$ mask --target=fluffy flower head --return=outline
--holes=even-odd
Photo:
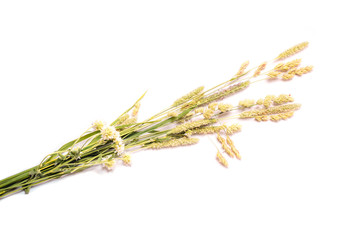
[[[115,127],[111,126],[106,126],[101,129],[102,139],[105,141],[109,140],[113,140],[119,138],[120,136],[119,132],[116,131]]]

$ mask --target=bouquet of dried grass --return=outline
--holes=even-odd
[[[270,62],[265,62],[252,69],[248,69],[249,62],[244,62],[233,78],[207,90],[203,87],[199,87],[175,101],[170,107],[142,122],[137,122],[137,115],[143,95],[128,109],[109,125],[101,121],[94,122],[92,126],[76,139],[67,143],[56,151],[48,155],[36,166],[4,179],[0,181],[0,198],[23,190],[29,194],[30,188],[45,182],[81,171],[100,164],[110,171],[118,161],[124,165],[131,165],[131,154],[143,149],[157,149],[196,144],[199,140],[195,135],[215,134],[222,150],[218,150],[216,157],[219,163],[224,167],[228,167],[228,161],[224,155],[233,158],[242,159],[230,136],[241,130],[241,126],[237,123],[230,125],[228,120],[253,118],[257,121],[276,121],[288,119],[300,108],[300,104],[293,103],[294,99],[289,95],[281,95],[277,96],[269,95],[259,100],[241,100],[237,106],[221,102],[224,98],[242,91],[258,81],[269,79],[274,79],[290,80],[296,76],[300,76],[311,71],[313,66],[299,67],[302,60],[296,59],[284,63],[283,60],[298,53],[308,46],[308,42],[303,42],[283,52]],[[264,70],[271,65],[270,70]]]

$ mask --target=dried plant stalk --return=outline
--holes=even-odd
[[[258,121],[265,121],[269,120],[276,121],[288,119],[300,108],[300,104],[292,103],[294,99],[288,95],[281,95],[277,96],[269,95],[262,99],[256,100],[242,100],[237,107],[227,103],[219,102],[225,98],[240,92],[254,83],[261,80],[282,78],[288,80],[312,71],[313,66],[299,67],[301,61],[297,59],[286,63],[279,63],[266,73],[265,66],[273,63],[268,61],[254,69],[245,71],[250,62],[245,62],[233,78],[205,91],[203,87],[199,87],[178,99],[168,108],[143,121],[138,121],[137,117],[143,95],[128,109],[123,113],[112,123],[108,125],[101,121],[94,122],[92,126],[75,140],[70,141],[54,152],[48,155],[36,166],[4,179],[0,181],[0,199],[20,191],[29,192],[31,188],[42,183],[78,172],[99,165],[109,170],[113,169],[118,162],[127,166],[131,165],[131,154],[143,149],[156,149],[174,147],[196,144],[200,139],[189,137],[193,135],[217,135],[223,149],[229,156],[241,159],[239,152],[229,136],[241,131],[241,125],[237,123],[226,126],[227,121],[236,119],[253,118]],[[303,50],[309,43],[305,42],[284,51],[275,60],[285,59]],[[221,166],[228,167],[228,162],[223,154],[218,149],[216,157]],[[220,134],[226,134],[226,141]]]

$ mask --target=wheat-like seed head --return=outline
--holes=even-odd
[[[191,145],[198,143],[199,139],[197,138],[193,138],[184,137],[180,138],[173,139],[166,141],[157,143],[153,143],[148,146],[148,148],[153,149],[158,149],[165,148],[182,146]]]
[[[248,66],[249,65],[249,61],[247,61],[243,63],[240,67],[237,73],[236,74],[237,77],[241,76],[244,72],[245,70]]]
[[[224,156],[219,152],[221,151],[218,151],[216,156],[219,163],[225,167],[227,168],[228,167],[228,163]]]
[[[306,48],[308,46],[309,42],[305,41],[307,42],[303,42],[292,47],[279,54],[277,58],[275,59],[280,60],[290,57],[291,56],[292,56]]]

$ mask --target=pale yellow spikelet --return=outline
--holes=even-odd
[[[275,98],[275,96],[273,95],[267,95],[264,100],[263,105],[263,106],[267,108],[270,107],[270,106]]]
[[[255,120],[260,122],[261,121],[268,121],[269,119],[269,117],[265,115],[266,116],[258,116],[254,117]]]
[[[285,64],[285,69],[289,69],[288,70],[298,67],[301,63],[301,59],[296,59],[294,60],[289,62]]]
[[[278,63],[274,68],[275,71],[282,71],[283,67],[285,63]]]
[[[228,135],[226,135],[226,141],[229,146],[235,145],[234,144],[233,142]]]
[[[199,106],[199,100],[203,97],[203,93],[201,93],[193,97],[193,99],[191,99],[191,101],[184,103],[181,105],[181,111],[185,110],[186,109],[196,107],[198,104]]]
[[[295,74],[290,74],[286,73],[282,75],[282,80],[286,80],[284,81],[290,80],[294,78]]]
[[[217,121],[214,119],[201,119],[203,120],[198,120],[191,122],[184,123],[175,127],[169,131],[169,134],[174,134],[184,132],[188,130],[196,128],[210,124],[214,123]]]
[[[274,70],[277,71],[286,72],[297,67],[301,64],[301,59],[297,59],[293,60],[289,62],[285,63],[281,63],[275,66]]]
[[[222,145],[226,144],[226,140],[219,134],[217,134],[217,139]]]
[[[216,111],[218,106],[218,103],[216,102],[212,102],[214,103],[210,103],[208,106],[208,108],[214,111]]]
[[[264,101],[264,99],[259,99],[256,101],[256,105],[263,105]]]
[[[136,117],[132,117],[127,119],[120,125],[132,125],[136,123],[137,122],[137,118]]]
[[[232,152],[235,154],[236,158],[240,160],[241,158],[241,157],[238,150],[236,148],[233,142],[227,134],[226,141],[227,143],[230,147]]]
[[[233,149],[232,147],[232,151],[233,151],[235,155],[238,160],[241,160],[241,156],[238,150],[235,148]]]
[[[199,139],[197,138],[193,138],[183,137],[181,138],[173,139],[162,142],[156,142],[149,145],[147,147],[151,149],[157,149],[175,147],[182,146],[191,145],[195,144],[199,142]]]
[[[177,117],[179,113],[176,111],[172,111],[168,113],[167,116],[170,117]]]
[[[204,107],[201,107],[197,108],[194,110],[196,114],[199,113],[204,113],[205,109]]]
[[[200,94],[201,94],[204,89],[204,87],[202,86],[200,87],[199,87],[187,94],[178,99],[174,102],[172,106],[174,106],[172,107],[178,106],[188,101],[194,97]]]
[[[257,116],[261,116],[268,115],[283,113],[289,112],[297,110],[301,107],[301,104],[285,104],[287,105],[282,105],[270,107],[265,109],[257,109],[253,110],[245,111],[240,114],[240,118],[253,118]]]
[[[233,134],[241,131],[242,127],[240,124],[233,124],[229,126],[225,126],[226,134],[231,135]]]
[[[131,164],[131,155],[127,154],[126,154],[122,156],[121,159],[124,165],[130,166]]]
[[[274,98],[273,103],[278,105],[290,102],[293,102],[294,101],[293,97],[289,96],[291,95],[284,94],[280,94],[278,97]]]
[[[178,123],[183,123],[187,121],[191,120],[191,118],[196,114],[194,113],[196,112],[192,111],[190,112],[184,116],[184,117],[179,120],[178,119]]]
[[[234,157],[234,154],[233,153],[227,144],[225,138],[224,138],[219,134],[217,134],[217,140],[221,143],[222,147],[227,154],[232,158]]]
[[[248,79],[247,81],[241,82],[230,86],[226,89],[224,90],[218,91],[208,96],[201,99],[198,103],[198,105],[201,105],[216,101],[224,98],[239,92],[245,89],[250,85],[250,81]]]
[[[313,70],[313,66],[311,65],[307,65],[309,66],[304,67],[304,71],[307,71],[304,73],[307,73]]]
[[[262,117],[262,121],[268,121],[269,120],[269,116],[265,116],[267,115],[263,116]]]
[[[234,156],[234,154],[226,143],[225,137],[224,139],[218,132],[216,139],[217,137],[217,140],[221,143],[221,147],[225,150],[226,154],[230,156],[229,157],[233,158]]]
[[[291,75],[295,75],[296,74],[296,70],[299,69],[295,67],[295,68],[290,69],[287,73]]]
[[[224,156],[219,152],[221,151],[218,151],[216,156],[219,163],[225,167],[227,168],[228,167],[228,163]]]
[[[137,115],[139,111],[140,106],[140,102],[137,102],[134,107],[132,113],[132,115],[133,117],[137,116]]]
[[[277,71],[269,71],[271,72],[267,73],[267,75],[269,78],[270,79],[277,79],[278,77],[281,73]]]
[[[247,61],[243,63],[240,67],[236,75],[238,77],[242,75],[247,67],[248,67],[249,63],[249,61]]]
[[[229,157],[233,158],[234,156],[234,154],[229,146],[225,144],[223,144],[222,147]]]
[[[225,128],[223,127],[225,126],[206,126],[204,127],[197,128],[190,130],[186,131],[186,135],[188,136],[195,135],[199,135],[210,134],[217,133]]]
[[[290,112],[278,114],[280,115],[278,116],[282,118],[282,120],[285,120],[293,116],[294,112],[294,111]]]
[[[120,117],[119,118],[116,122],[116,125],[120,125],[124,123],[128,118],[129,120],[130,115],[129,117],[129,114],[126,114]]]
[[[194,116],[196,114],[194,113],[196,112],[192,111],[188,113],[183,117],[188,118],[190,118]]]
[[[231,104],[219,103],[218,106],[219,111],[222,112],[226,112],[230,111],[233,107]]]
[[[294,55],[299,52],[306,48],[307,47],[309,43],[307,41],[296,45],[289,49],[279,54],[279,56],[275,59],[279,60],[287,58]]]
[[[255,105],[255,101],[251,99],[244,99],[246,100],[239,101],[239,102],[238,106],[242,108],[249,108]]]
[[[264,70],[267,64],[267,62],[263,62],[265,63],[260,64],[258,67],[255,71],[253,77],[255,77],[259,76],[262,70]]]
[[[208,108],[204,111],[203,115],[205,119],[209,119],[213,116],[214,112],[214,110],[210,108]]]
[[[276,122],[282,119],[280,115],[281,114],[274,114],[276,115],[271,115],[270,118],[271,121],[275,121]]]
[[[307,66],[305,67],[296,69],[295,74],[299,76],[300,76],[307,73],[311,72],[313,68],[313,66]]]

